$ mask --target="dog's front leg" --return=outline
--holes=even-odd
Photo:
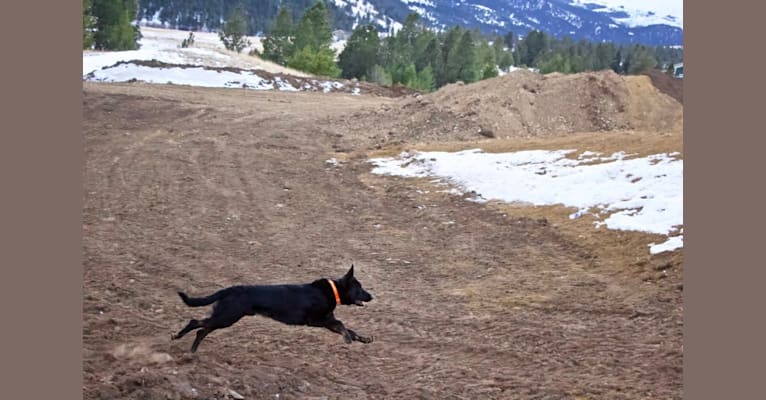
[[[343,336],[345,341],[347,344],[351,343],[354,339],[351,331],[347,330],[341,321],[335,319],[331,319],[326,322],[324,326],[328,329]]]
[[[364,343],[369,343],[373,342],[373,337],[371,336],[367,337],[359,335],[351,329],[347,329],[347,330],[351,335],[353,340],[355,340]]]
[[[354,331],[345,327],[342,322],[333,318],[333,319],[327,321],[324,326],[332,331],[343,335],[344,339],[346,343],[350,343],[353,341],[358,341],[362,343],[371,343],[374,339],[371,337],[367,337],[359,335]]]

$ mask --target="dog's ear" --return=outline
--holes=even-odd
[[[353,277],[354,271],[354,265],[353,262],[350,268],[346,274],[345,274],[344,278],[348,279]]]

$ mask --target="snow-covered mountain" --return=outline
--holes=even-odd
[[[683,0],[323,0],[328,3],[334,27],[349,30],[362,23],[373,23],[384,32],[398,30],[409,13],[416,12],[426,24],[433,28],[442,29],[459,26],[471,29],[478,28],[487,33],[505,34],[510,30],[521,37],[535,28],[558,37],[568,36],[575,40],[606,41],[621,43],[640,43],[650,45],[683,45]],[[216,31],[235,3],[218,0],[142,0],[138,17],[139,23],[185,30]],[[269,31],[280,6],[287,6],[297,18],[317,0],[282,0],[266,2],[262,0],[238,0],[247,9],[251,34]]]
[[[423,22],[432,27],[444,29],[457,25],[469,28],[478,28],[485,32],[504,34],[510,30],[522,36],[533,29],[541,30],[558,37],[568,36],[576,40],[583,39],[591,41],[608,41],[620,43],[640,43],[648,45],[683,45],[683,8],[681,0],[328,0],[340,10],[353,18],[356,24],[372,22],[385,31],[399,28],[407,14],[414,12],[420,14]]]

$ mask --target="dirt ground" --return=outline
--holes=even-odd
[[[288,93],[140,84],[83,83],[84,203],[83,394],[86,399],[676,399],[682,398],[682,252],[649,256],[647,243],[661,238],[639,233],[595,230],[587,220],[568,220],[565,209],[475,203],[436,190],[428,181],[371,175],[367,157],[406,148],[481,148],[498,151],[578,145],[597,150],[682,151],[681,131],[619,129],[552,136],[487,138],[478,134],[458,137],[408,136],[413,126],[397,112],[416,99],[334,93]],[[231,328],[211,333],[194,356],[188,353],[192,337],[172,342],[169,337],[191,318],[204,317],[209,310],[188,308],[178,299],[177,290],[200,296],[232,284],[304,282],[342,275],[354,261],[357,276],[376,298],[364,308],[341,307],[335,314],[357,333],[375,336],[374,343],[346,345],[338,335],[316,328],[286,326],[262,317],[245,318]],[[434,115],[444,127],[458,122],[461,116],[448,112]],[[385,123],[385,109],[391,112],[383,134],[374,125]]]
[[[646,73],[646,74],[651,80],[654,86],[659,90],[675,99],[681,104],[683,104],[683,79],[678,79],[668,75],[669,74],[656,70],[652,70]]]

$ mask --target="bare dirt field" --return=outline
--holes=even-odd
[[[634,87],[609,74],[589,79],[600,85],[577,96],[585,103],[606,92],[604,103],[556,125],[545,125],[544,110],[528,106],[529,101],[561,108],[551,87],[534,77],[530,83],[504,82],[510,100],[518,102],[527,130],[497,132],[513,122],[495,126],[495,138],[451,128],[491,123],[498,94],[479,90],[464,96],[455,87],[424,96],[409,95],[399,98],[370,95],[262,92],[236,89],[207,89],[167,85],[83,83],[84,203],[83,393],[86,399],[680,399],[682,395],[682,251],[649,256],[647,242],[662,240],[654,235],[593,229],[588,219],[570,220],[564,207],[530,207],[477,203],[429,188],[430,182],[372,175],[368,157],[405,149],[458,149],[481,147],[488,151],[585,146],[592,150],[649,153],[682,150],[680,105],[652,88],[647,77]],[[177,289],[199,296],[233,284],[300,283],[343,274],[353,260],[358,278],[376,298],[364,308],[340,307],[335,315],[357,333],[375,336],[374,343],[346,345],[338,334],[316,328],[286,326],[262,317],[250,317],[207,337],[195,355],[188,353],[192,338],[169,340],[191,318],[205,317],[209,309],[185,307],[176,294]],[[591,110],[614,122],[589,131],[587,122],[599,125]],[[432,111],[411,111],[425,100]],[[639,100],[630,100],[637,90],[648,92]],[[475,114],[466,116],[462,109],[473,107]],[[417,136],[417,127],[432,126]]]

